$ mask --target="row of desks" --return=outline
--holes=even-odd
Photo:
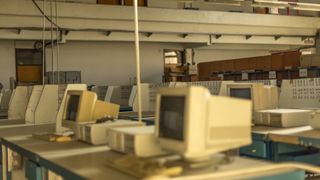
[[[8,148],[20,154],[27,159],[43,169],[49,170],[61,176],[65,179],[81,180],[84,179],[118,179],[129,180],[136,179],[131,176],[127,175],[107,166],[106,165],[107,160],[116,158],[124,155],[110,150],[107,146],[92,146],[83,142],[76,141],[61,143],[49,142],[32,138],[29,134],[29,136],[9,137],[2,139],[2,146],[3,152],[8,152]],[[258,167],[271,166],[268,162],[239,157],[231,164],[222,166],[217,170],[210,168],[201,172],[201,174],[195,173],[185,172],[179,177],[177,179],[203,177],[207,176],[214,177],[216,173],[222,179],[238,178],[230,175],[230,172],[245,170]],[[241,178],[250,179],[283,179],[284,177],[292,179],[304,179],[304,170],[290,169],[284,168],[286,169],[280,169],[270,172],[261,171],[259,172],[242,174]],[[13,170],[12,173],[9,177],[15,177]],[[8,162],[3,162],[3,164]]]
[[[241,149],[241,154],[274,161],[295,161],[308,163],[313,164],[320,165],[320,130],[315,130],[308,126],[292,128],[279,128],[260,126],[255,126],[252,130],[253,143],[249,146],[245,147]]]
[[[26,174],[37,174],[42,177],[36,177],[36,179],[43,179],[44,172],[51,171],[61,176],[65,179],[133,179],[134,178],[106,166],[106,161],[111,158],[119,157],[121,154],[111,151],[108,146],[93,146],[83,142],[77,141],[62,143],[49,142],[31,137],[31,133],[42,132],[54,132],[55,128],[54,124],[46,125],[8,125],[0,126],[0,133],[2,148],[2,155],[3,175],[4,179],[20,179]],[[309,128],[311,127],[305,127],[289,129],[282,129],[266,127],[253,127],[253,134],[262,138],[267,139],[271,138],[275,141],[300,144],[306,142],[311,142],[315,145],[319,138],[318,132]],[[198,174],[193,174],[195,179],[204,177],[201,176],[208,176],[213,177],[218,174],[224,178],[238,178],[227,174],[235,171],[258,167],[271,166],[268,162],[240,157],[232,164],[223,166],[217,171],[212,169]],[[304,179],[304,171],[293,169],[280,169],[279,171],[267,172],[259,172],[252,174],[242,174],[241,177],[245,177],[249,179],[289,179]],[[41,171],[41,173],[31,173],[15,171],[8,171],[7,162],[10,149],[21,155],[27,164],[33,163],[36,171]],[[175,179],[190,179],[190,175],[187,171],[181,176]],[[22,169],[22,171],[28,171],[28,169]],[[33,179],[28,175],[29,179]]]

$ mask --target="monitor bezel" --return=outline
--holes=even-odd
[[[161,92],[157,94],[156,113],[156,137],[159,139],[160,143],[165,144],[170,147],[174,147],[174,151],[181,152],[181,153],[186,151],[189,133],[188,128],[190,123],[188,119],[189,118],[189,108],[191,108],[187,105],[190,104],[190,92],[182,89],[177,90],[177,89],[172,88],[168,91]],[[183,137],[183,141],[179,141],[179,140],[162,137],[159,136],[159,129],[160,125],[159,122],[160,118],[161,98],[163,96],[181,96],[185,97],[184,114],[185,121],[184,124],[183,130],[184,132]]]
[[[228,96],[234,98],[245,99],[251,101],[252,101],[254,97],[253,94],[253,90],[252,86],[250,87],[232,87],[228,88]],[[250,89],[250,99],[245,98],[241,97],[236,97],[229,95],[231,94],[231,90],[234,89]]]
[[[77,123],[79,120],[79,115],[81,107],[82,99],[84,91],[68,91],[66,97],[65,105],[63,113],[63,117],[62,121],[73,122]],[[79,102],[77,112],[78,112],[74,121],[66,119],[67,115],[66,112],[67,112],[69,100],[71,95],[77,95],[81,96],[79,98]]]
[[[230,84],[228,85],[227,86],[227,96],[228,96],[232,98],[243,99],[241,98],[235,97],[231,97],[230,95],[230,89],[246,89],[250,88],[251,94],[251,99],[246,99],[253,102],[252,103],[256,102],[255,101],[255,97],[256,98],[254,94],[254,85],[252,84]],[[252,107],[254,108],[253,105]]]

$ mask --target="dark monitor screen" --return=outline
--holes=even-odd
[[[234,97],[238,98],[247,99],[251,100],[252,96],[251,98],[251,88],[230,88],[230,97]]]
[[[78,112],[79,103],[80,99],[80,95],[70,95],[69,97],[68,106],[67,104],[66,120],[75,121],[76,121],[76,117]]]
[[[161,98],[160,109],[159,136],[165,138],[172,139],[180,141],[184,141],[184,127],[185,121],[184,123],[185,113],[185,107],[186,97],[182,96],[162,96]]]

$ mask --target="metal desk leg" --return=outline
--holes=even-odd
[[[31,160],[27,159],[25,162],[25,177],[30,180],[41,180],[45,179],[43,177],[44,172],[43,174],[44,169],[35,162],[34,162]]]
[[[1,145],[2,153],[2,179],[5,180],[11,180],[11,172],[8,171],[8,154],[7,147],[3,145]]]

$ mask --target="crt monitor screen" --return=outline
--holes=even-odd
[[[80,99],[80,95],[70,95],[69,97],[68,106],[67,104],[66,120],[75,121],[76,121],[76,117],[78,112],[79,103]]]
[[[251,96],[251,88],[230,88],[230,97],[242,98],[243,99],[249,99],[249,101],[252,97]]]
[[[185,107],[186,97],[182,96],[161,96],[160,107],[159,128],[159,136],[165,138],[172,139],[180,141],[184,141],[184,127],[185,121],[184,123],[185,115]]]

